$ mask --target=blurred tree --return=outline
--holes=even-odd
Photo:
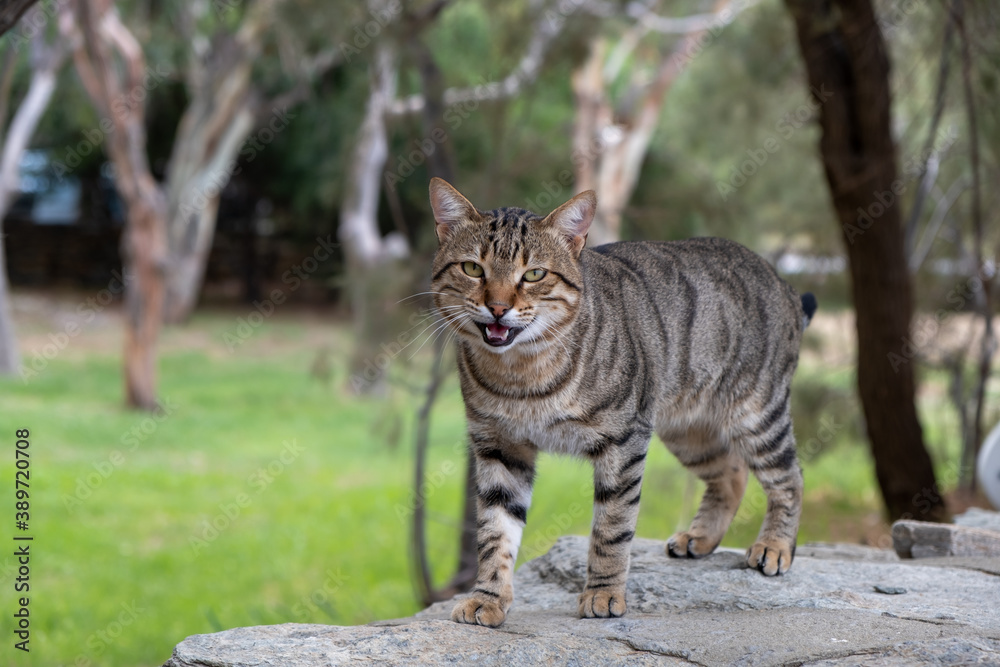
[[[397,73],[397,49],[392,41],[386,37],[375,48],[375,56],[370,66],[370,90],[363,121],[358,131],[353,154],[353,169],[347,173],[338,234],[348,258],[348,262],[356,268],[366,270],[390,259],[399,259],[408,255],[409,249],[405,238],[397,234],[381,235],[378,223],[378,206],[381,190],[382,170],[388,155],[388,144],[385,120],[386,110],[394,95]],[[361,276],[351,276],[352,281],[360,283]]]
[[[263,50],[265,33],[274,27],[280,0],[258,0],[248,4],[234,29],[225,30],[226,14],[236,11],[230,6],[221,18],[208,16],[209,3],[178,3],[180,34],[192,47],[185,51],[185,81],[189,100],[178,125],[168,162],[165,185],[168,213],[169,267],[164,315],[168,324],[187,320],[197,302],[213,240],[221,191],[239,169],[237,162],[242,150],[254,158],[262,142],[245,143],[255,127],[261,126],[260,134],[271,139],[288,126],[288,109],[308,97],[308,83],[342,61],[341,49],[330,46],[309,54],[284,42],[281,47],[290,52],[286,74],[294,80],[292,85],[273,97],[267,97],[253,77],[253,70]]]
[[[20,361],[10,305],[2,222],[19,192],[20,181],[19,172],[21,160],[50,101],[56,86],[57,75],[68,55],[65,45],[58,42],[47,44],[44,28],[35,28],[30,39],[31,78],[28,90],[17,109],[5,134],[0,159],[0,376],[18,373]],[[12,79],[18,46],[11,42],[8,47],[0,74],[0,128],[5,125]],[[25,16],[25,22],[33,22],[41,12],[36,6]]]
[[[122,237],[123,270],[125,277],[125,325],[124,372],[126,404],[146,411],[157,409],[156,385],[157,343],[161,326],[167,264],[166,221],[166,201],[151,172],[146,154],[145,95],[140,96],[147,72],[142,46],[122,23],[110,0],[76,0],[61,9],[60,24],[65,37],[73,46],[77,72],[99,114],[113,128],[106,132],[105,145],[115,170],[115,183],[126,207],[126,227]],[[121,59],[122,67],[117,66],[115,54]]]
[[[148,165],[144,114],[149,83],[142,48],[105,0],[92,11],[85,0],[77,2],[76,23],[67,18],[67,35],[81,30],[85,47],[77,48],[77,70],[100,116],[116,125],[108,140],[110,156],[116,167],[116,183],[128,208],[129,223],[123,242],[124,264],[134,265],[132,290],[126,289],[126,302],[130,313],[125,357],[128,404],[152,410],[155,405],[155,342],[164,314],[170,322],[186,319],[195,304],[212,241],[220,194],[237,167],[237,155],[261,114],[272,116],[267,128],[272,135],[285,127],[284,109],[306,97],[307,87],[302,79],[275,99],[266,99],[252,84],[251,71],[260,52],[262,35],[272,24],[276,0],[260,0],[249,7],[235,33],[217,32],[211,40],[196,26],[214,23],[204,17],[208,4],[202,3],[181,9],[180,29],[192,46],[185,68],[190,98],[175,135],[164,186],[155,182]],[[339,63],[338,51],[330,49],[310,58],[297,58],[294,73],[306,79]],[[124,80],[118,80],[110,49],[114,45],[129,72]],[[155,317],[150,310],[163,311]]]
[[[878,481],[890,520],[906,517],[934,521],[947,520],[947,511],[937,486],[932,463],[925,446],[915,404],[915,383],[911,364],[891,364],[908,334],[913,309],[910,276],[904,251],[904,234],[900,211],[900,186],[890,122],[889,58],[870,0],[785,0],[796,26],[798,40],[813,95],[821,102],[820,122],[823,132],[820,149],[834,207],[843,232],[850,266],[858,339],[858,385]]]
[[[236,167],[237,154],[253,128],[263,102],[252,87],[251,70],[260,53],[263,32],[270,27],[276,0],[259,0],[250,5],[235,32],[217,31],[211,38],[198,28],[210,23],[206,18],[210,3],[179,3],[181,35],[191,46],[184,71],[189,101],[179,124],[168,164],[165,186],[169,267],[165,299],[165,320],[171,324],[186,320],[196,303],[212,243],[220,196]]]
[[[702,48],[707,32],[712,28],[712,38],[748,4],[734,9],[727,0],[718,0],[713,13],[680,18],[665,18],[656,15],[639,2],[628,6],[636,21],[610,50],[604,35],[599,33],[593,39],[588,57],[572,78],[576,115],[573,134],[573,161],[576,192],[595,190],[598,196],[598,208],[588,239],[588,245],[594,246],[619,240],[621,236],[622,214],[634,192],[642,165],[650,146],[660,113],[672,85]],[[654,73],[651,78],[642,64],[629,63],[643,36],[650,32],[682,35],[674,48],[663,54],[651,65]],[[612,101],[610,90],[622,74],[630,79],[617,105]]]
[[[973,254],[971,272],[976,279],[975,309],[983,321],[983,333],[981,338],[978,362],[978,374],[972,404],[971,428],[967,429],[962,455],[963,487],[971,494],[975,494],[977,458],[984,435],[984,411],[986,400],[986,386],[989,381],[997,342],[993,324],[993,283],[996,277],[998,257],[995,253],[988,262],[983,221],[984,216],[982,204],[980,145],[977,110],[973,88],[974,66],[972,55],[970,23],[964,0],[953,0],[949,13],[949,23],[954,22],[960,37],[962,66],[962,85],[969,136],[969,156],[971,176],[971,194],[970,219],[972,228]],[[985,12],[977,21],[980,25],[995,17]]]
[[[384,33],[374,46],[375,52],[369,67],[370,76],[369,95],[354,147],[352,168],[345,175],[345,189],[341,206],[338,236],[343,245],[348,271],[346,278],[356,340],[350,362],[353,377],[357,377],[378,351],[379,345],[389,333],[386,329],[387,306],[405,283],[397,279],[403,272],[390,269],[390,265],[409,255],[409,246],[406,237],[396,231],[383,235],[379,228],[378,214],[383,168],[388,156],[388,141],[385,112],[395,95],[398,61],[397,39]],[[380,393],[385,390],[383,369],[379,369],[376,377],[351,389],[368,393]],[[368,6],[373,15],[382,15],[388,11],[389,4],[380,0],[370,0]]]
[[[0,0],[0,35],[4,34],[13,27],[27,10],[30,7],[35,4],[38,0]]]

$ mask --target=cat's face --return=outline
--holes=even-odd
[[[583,284],[578,262],[597,203],[592,192],[581,194],[546,217],[522,210],[509,208],[481,212],[442,179],[433,179],[430,188],[440,246],[434,261],[431,288],[438,311],[457,335],[490,352],[502,353],[516,346],[525,351],[558,344],[578,311]]]

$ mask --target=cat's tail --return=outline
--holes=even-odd
[[[806,293],[801,295],[801,302],[804,315],[803,324],[803,328],[807,327],[811,321],[816,311],[818,304],[815,296],[811,293]]]

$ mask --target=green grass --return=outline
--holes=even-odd
[[[290,622],[353,624],[407,615],[418,610],[408,556],[412,477],[412,417],[419,395],[400,386],[425,381],[425,351],[412,364],[400,359],[391,366],[396,383],[388,397],[359,399],[344,391],[345,328],[283,312],[266,323],[231,354],[221,340],[236,316],[201,316],[188,328],[166,332],[161,361],[161,393],[171,413],[159,420],[121,408],[120,368],[111,324],[84,334],[27,385],[16,379],[1,382],[0,436],[5,495],[10,500],[15,428],[31,430],[31,654],[14,651],[9,633],[0,650],[2,664],[65,665],[158,665],[185,636],[238,626]],[[860,517],[878,513],[878,500],[851,395],[851,374],[802,363],[795,398],[808,407],[796,429],[801,444],[814,437],[819,445],[806,461],[806,502],[800,541],[860,538]],[[454,572],[463,472],[464,417],[456,380],[451,378],[435,411],[429,462],[429,551],[438,582]],[[592,490],[589,466],[577,461],[543,455],[520,561],[543,554],[559,534],[589,532]],[[693,498],[685,500],[686,473],[658,442],[650,450],[637,535],[663,540],[691,516]],[[744,548],[756,535],[764,504],[759,488],[753,487],[723,544]],[[333,349],[334,380],[327,386],[307,373],[321,343]],[[0,557],[0,608],[8,619],[14,608],[12,557]],[[45,324],[24,328],[24,340],[44,341]],[[822,414],[834,416],[833,438],[821,437]],[[2,531],[11,545],[12,515]]]

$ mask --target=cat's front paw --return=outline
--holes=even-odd
[[[454,608],[451,616],[452,620],[459,623],[474,624],[495,628],[501,625],[505,621],[506,613],[502,607],[495,601],[479,599],[475,597],[471,597],[458,602]]]
[[[624,587],[620,588],[584,590],[579,597],[579,617],[584,618],[598,618],[621,617],[626,613],[626,597]]]
[[[794,554],[794,545],[781,540],[772,539],[755,542],[747,551],[746,560],[748,567],[757,569],[767,576],[772,576],[786,573],[790,568]]]
[[[668,540],[666,547],[666,554],[673,558],[702,558],[712,553],[718,545],[718,540],[704,536],[699,536],[686,531],[677,533]]]

